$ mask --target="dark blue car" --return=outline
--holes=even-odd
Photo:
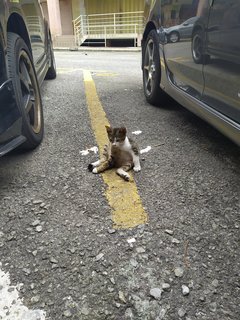
[[[0,157],[18,146],[24,149],[33,149],[39,145],[43,139],[44,125],[42,102],[41,95],[39,87],[45,78],[50,79],[56,78],[56,69],[50,31],[47,23],[43,17],[42,11],[38,1],[36,0],[6,1],[0,0]]]

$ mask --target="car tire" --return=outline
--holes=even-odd
[[[171,32],[168,37],[170,43],[174,43],[179,42],[180,38],[180,36],[178,32]]]
[[[20,149],[26,149],[28,150],[36,148],[41,142],[43,138],[44,126],[43,109],[40,91],[38,81],[33,62],[32,56],[28,47],[22,38],[18,35],[14,33],[8,32],[7,37],[7,57],[8,73],[9,77],[12,81],[16,99],[22,118],[22,134],[27,140],[21,145]]]
[[[45,77],[45,79],[51,80],[56,78],[57,75],[56,66],[54,54],[52,41],[51,39],[51,35],[49,34],[48,46],[49,54],[50,66]]]
[[[142,67],[143,73],[143,84],[144,92],[147,102],[154,105],[159,104],[165,95],[164,91],[160,87],[161,72],[160,63],[159,46],[159,42],[157,34],[155,30],[151,30],[147,37],[146,41],[143,47],[142,59],[143,59]]]

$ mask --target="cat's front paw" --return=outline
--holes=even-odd
[[[92,173],[97,174],[98,172],[97,168],[95,168],[97,167],[93,168]]]
[[[140,165],[138,166],[134,166],[133,169],[136,173],[137,172],[141,171],[141,166]]]

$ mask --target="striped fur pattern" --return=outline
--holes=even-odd
[[[106,128],[109,140],[109,144],[104,146],[103,154],[99,160],[88,165],[88,169],[92,172],[96,174],[112,168],[117,168],[116,173],[120,176],[125,180],[128,181],[130,180],[130,176],[127,171],[133,168],[134,171],[137,172],[141,170],[140,162],[139,157],[139,150],[137,146],[133,140],[127,137],[127,132],[126,127],[114,128],[107,126]]]

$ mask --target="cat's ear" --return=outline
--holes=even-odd
[[[126,135],[127,130],[126,127],[121,127],[119,130],[119,132],[125,135]]]
[[[108,133],[110,133],[112,130],[113,129],[109,126],[105,126]]]

